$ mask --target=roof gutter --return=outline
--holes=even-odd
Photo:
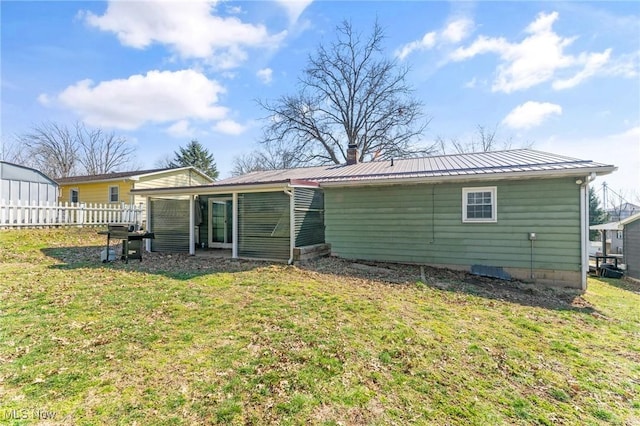
[[[65,182],[60,183],[59,181],[55,181],[61,186],[70,186],[80,184],[89,184],[96,183],[111,182],[126,181],[130,180],[135,181],[139,180],[139,176],[126,176],[122,177],[117,177],[102,179],[85,180],[81,180]]]
[[[180,196],[189,195],[201,195],[224,194],[229,194],[235,192],[266,192],[281,191],[289,186],[284,183],[276,184],[263,184],[241,185],[217,186],[210,185],[181,187],[151,188],[147,189],[134,189],[130,193],[143,196],[166,195]]]
[[[200,195],[229,194],[235,192],[249,193],[252,192],[272,192],[285,190],[289,188],[303,187],[306,188],[319,188],[318,184],[314,182],[290,180],[261,183],[212,185],[203,185],[174,187],[133,189],[130,193],[143,196],[164,195],[184,196],[185,195]]]
[[[335,187],[375,186],[404,184],[439,183],[481,181],[515,180],[535,177],[548,178],[579,177],[583,177],[587,174],[600,176],[609,174],[617,170],[617,166],[609,167],[583,168],[569,170],[550,170],[527,172],[518,172],[471,174],[448,175],[438,176],[416,177],[403,178],[361,179],[338,181],[324,181],[320,180],[320,187],[326,188]]]

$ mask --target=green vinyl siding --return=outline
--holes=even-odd
[[[323,243],[325,242],[324,225],[324,197],[322,191],[318,189],[306,188],[294,188],[295,212],[295,246],[298,247]]]
[[[151,239],[151,250],[158,252],[189,252],[189,200],[178,200],[156,199],[151,198],[149,202],[150,206],[150,214],[151,220],[150,229],[155,235],[155,239]]]
[[[238,195],[238,256],[243,257],[272,259],[281,260],[287,260],[290,256],[290,196],[282,192],[266,192],[264,193],[247,193]]]
[[[579,187],[572,178],[567,178],[468,184],[415,185],[325,189],[325,211],[326,241],[332,244],[332,253],[341,257],[356,259],[453,265],[484,265],[519,268],[529,268],[531,260],[531,243],[527,237],[531,231],[538,235],[533,247],[535,269],[580,271],[580,228]],[[494,185],[497,189],[497,223],[462,223],[462,189]]]

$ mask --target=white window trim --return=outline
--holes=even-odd
[[[497,222],[497,187],[493,186],[494,187],[472,187],[462,188],[462,223],[493,223]],[[492,211],[490,219],[484,218],[467,218],[467,194],[477,192],[490,192],[492,200]]]
[[[79,203],[79,189],[77,188],[70,188],[69,195],[69,201],[70,203],[74,203],[73,198],[73,193],[76,192],[77,194],[77,201],[74,201]]]
[[[119,203],[120,201],[120,195],[119,186],[117,185],[111,185],[113,186],[109,186],[108,193],[108,197],[109,203]],[[115,202],[111,198],[111,192],[112,188],[117,188],[117,192],[118,198]]]

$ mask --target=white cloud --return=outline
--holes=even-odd
[[[544,103],[532,101],[528,101],[523,104],[518,106],[514,109],[504,118],[503,123],[509,127],[516,129],[528,129],[539,125],[548,117],[553,114],[560,115],[562,114],[562,109],[560,105],[549,103]]]
[[[477,86],[478,82],[476,78],[477,77],[474,77],[463,85],[465,86],[463,87],[468,88],[474,88]]]
[[[424,35],[422,39],[410,42],[406,44],[396,51],[396,55],[400,60],[404,60],[408,56],[415,51],[422,50],[430,49],[434,47],[436,42],[436,32],[430,32]]]
[[[575,87],[590,77],[597,74],[604,66],[609,61],[611,49],[608,49],[602,53],[582,54],[585,56],[581,61],[585,64],[583,69],[570,78],[566,79],[555,80],[552,85],[553,88],[557,90],[561,90]]]
[[[292,23],[295,23],[304,11],[314,0],[275,0],[279,5],[285,9],[289,17],[289,21]]]
[[[495,38],[483,36],[479,36],[470,46],[457,48],[449,57],[455,61],[467,60],[481,54],[493,53],[499,56],[501,61],[497,68],[497,76],[492,86],[492,91],[508,93],[529,88],[547,81],[554,80],[559,72],[563,70],[575,73],[573,77],[566,79],[557,79],[554,84],[554,88],[559,89],[572,87],[592,76],[597,74],[609,59],[610,50],[600,53],[581,52],[578,56],[565,54],[565,49],[575,41],[574,37],[561,37],[553,31],[553,25],[559,16],[556,11],[548,14],[542,13],[524,30],[529,35],[519,42],[510,42],[502,37]]]
[[[90,125],[131,130],[151,122],[171,122],[188,119],[216,120],[225,119],[228,109],[218,105],[219,95],[225,91],[220,84],[193,70],[182,70],[177,72],[163,71],[150,71],[145,75],[134,75],[126,79],[118,79],[95,84],[90,80],[82,80],[67,88],[57,95],[57,99],[61,104],[77,113]]]
[[[155,43],[166,45],[181,57],[188,59],[207,59],[214,65],[224,69],[235,67],[247,59],[246,48],[267,47],[277,46],[284,37],[287,31],[271,36],[265,26],[245,23],[235,16],[223,17],[213,15],[215,1],[190,0],[184,2],[162,1],[110,1],[104,15],[99,16],[89,12],[84,13],[85,20],[88,24],[101,30],[115,33],[123,45],[139,49],[144,49]]]
[[[184,119],[177,122],[172,125],[166,129],[167,133],[174,137],[179,138],[190,137],[194,135],[195,131],[191,126],[188,120]]]
[[[611,60],[604,68],[603,66],[602,74],[612,76],[618,76],[626,78],[637,78],[640,74],[640,50],[633,53],[621,55],[616,58]]]
[[[51,103],[52,102],[50,97],[48,95],[43,93],[38,96],[37,99],[40,104],[44,106],[49,106]]]
[[[613,134],[597,134],[584,138],[572,138],[553,136],[536,144],[536,148],[541,150],[569,156],[617,166],[618,170],[609,175],[598,177],[592,185],[597,188],[604,182],[617,192],[626,194],[632,203],[635,197],[640,197],[640,126],[636,125]]]
[[[272,82],[272,78],[273,72],[271,68],[265,68],[257,71],[256,76],[265,84],[269,84]]]
[[[246,127],[230,119],[225,119],[227,120],[222,120],[218,122],[213,126],[213,130],[217,131],[217,132],[226,134],[231,135],[238,135],[243,133],[246,129]]]
[[[473,23],[471,20],[464,18],[451,21],[443,31],[441,35],[444,40],[451,43],[459,43],[468,36],[473,27]]]
[[[401,60],[403,60],[415,51],[427,50],[432,49],[442,44],[453,44],[458,43],[468,36],[473,27],[473,22],[466,18],[460,18],[450,22],[443,30],[427,32],[421,39],[409,42],[396,50],[395,55]]]
[[[232,14],[237,14],[235,15],[241,14],[244,12],[241,6],[235,5],[234,6],[228,5],[226,8],[227,13]]]

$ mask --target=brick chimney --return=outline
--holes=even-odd
[[[358,162],[358,152],[357,145],[355,144],[349,144],[348,146],[347,153],[347,157],[346,164],[348,165],[357,164]]]

